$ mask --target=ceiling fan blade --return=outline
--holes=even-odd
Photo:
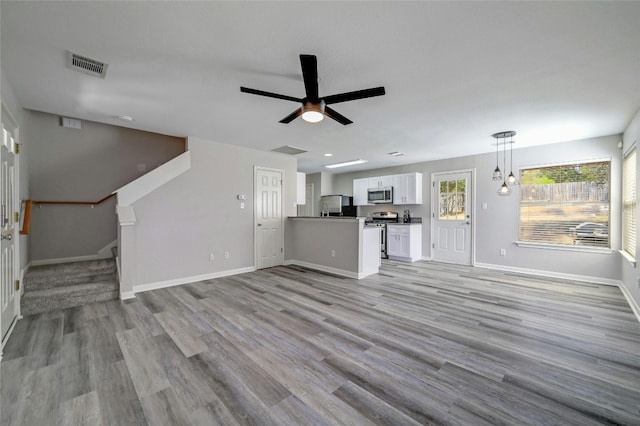
[[[314,102],[318,102],[318,83],[317,60],[316,55],[309,55],[301,54],[300,59],[307,100]]]
[[[325,116],[326,116],[333,119],[338,122],[344,125],[347,125],[353,123],[353,122],[344,116],[340,114],[331,108],[327,106],[325,106],[324,111]]]
[[[285,100],[302,103],[303,101],[302,99],[289,96],[285,95],[278,94],[244,87],[240,87],[241,92],[246,93],[263,96],[280,99]]]
[[[295,111],[278,122],[286,124],[289,123],[299,116],[300,116],[302,112],[302,108],[300,108]]]
[[[325,104],[332,104],[349,101],[366,98],[384,95],[385,93],[385,87],[375,87],[377,88],[372,88],[338,94],[327,96],[323,98]]]

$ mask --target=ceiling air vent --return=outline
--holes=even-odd
[[[67,52],[67,68],[93,76],[104,79],[108,68],[108,64],[75,54],[71,52]]]
[[[286,154],[295,155],[303,153],[308,152],[308,151],[298,148],[291,146],[283,146],[278,148],[272,149],[272,151]]]

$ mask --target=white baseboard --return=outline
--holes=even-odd
[[[295,265],[317,270],[349,278],[360,279],[373,274],[359,273],[331,267],[323,265],[292,259],[284,262],[285,265]]]
[[[108,244],[97,252],[97,257],[101,259],[106,258],[112,258],[113,256],[112,248],[117,246],[118,244],[118,240],[116,239]]]
[[[630,306],[639,322],[640,322],[640,307],[635,300],[629,291],[624,285],[621,281],[619,286],[621,291],[627,300]]]
[[[428,261],[432,261],[432,260],[431,256],[422,256],[420,260]]]
[[[48,259],[36,260],[32,260],[30,263],[31,266],[36,266],[56,264],[66,263],[104,259],[113,258],[113,255],[111,249],[117,245],[117,240],[114,240],[99,250],[96,254],[92,255],[79,256],[60,258]]]
[[[532,275],[542,276],[556,278],[566,279],[584,282],[588,282],[606,285],[616,286],[620,287],[622,284],[620,280],[609,279],[605,278],[581,275],[548,271],[508,266],[503,265],[479,263],[475,263],[475,267],[527,274]]]
[[[136,296],[131,296],[131,294],[169,287],[217,278],[234,275],[256,271],[254,266],[235,269],[188,277],[139,285],[133,287],[133,291],[121,293],[121,297],[130,298]]]
[[[62,258],[51,259],[33,260],[30,263],[31,266],[36,266],[56,264],[65,263],[77,262],[84,261],[97,260],[101,258],[96,255],[88,255],[86,256],[81,256]]]
[[[474,266],[482,268],[498,270],[528,274],[532,275],[574,280],[576,281],[587,282],[605,285],[615,286],[619,288],[632,309],[636,318],[640,323],[640,307],[626,287],[624,285],[621,280],[617,280],[598,277],[580,275],[555,272],[531,269],[505,266],[492,264],[476,263]]]
[[[120,292],[120,300],[123,300],[132,299],[136,297],[134,292],[133,291],[131,292]]]

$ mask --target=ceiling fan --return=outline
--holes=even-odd
[[[385,91],[384,87],[379,87],[320,97],[318,91],[318,83],[317,60],[315,55],[300,54],[300,59],[306,95],[303,99],[244,87],[240,87],[241,92],[280,99],[301,103],[301,107],[281,120],[280,123],[288,124],[300,115],[305,121],[314,122],[320,121],[326,116],[344,125],[350,124],[353,122],[327,105],[360,99],[384,95]]]

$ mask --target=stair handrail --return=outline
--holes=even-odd
[[[92,205],[92,206],[100,204],[105,201],[117,195],[116,193],[112,193],[95,202],[85,201],[53,201],[49,200],[45,201],[39,201],[33,200],[32,203],[40,205],[41,204],[53,204],[76,205]]]

